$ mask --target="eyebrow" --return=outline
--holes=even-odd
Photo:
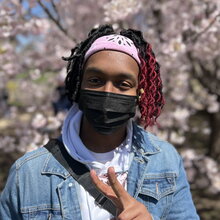
[[[136,79],[133,74],[129,73],[126,73],[122,72],[117,75],[118,78],[129,79],[135,82],[136,82]],[[99,69],[95,67],[89,67],[84,71],[89,74],[90,73],[96,73],[100,75],[104,75],[103,74],[105,75],[105,72],[100,69]]]

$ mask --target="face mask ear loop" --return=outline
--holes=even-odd
[[[140,97],[137,91],[136,100],[136,106],[138,106],[139,105]]]

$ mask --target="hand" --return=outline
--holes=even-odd
[[[108,168],[108,178],[110,186],[104,183],[99,179],[94,170],[91,170],[90,173],[92,179],[96,187],[106,196],[110,199],[111,199],[117,208],[117,211],[118,215],[116,219],[119,220],[152,220],[151,216],[146,207],[141,203],[136,200],[131,196],[129,194],[118,181],[113,167]]]

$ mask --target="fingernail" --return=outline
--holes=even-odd
[[[113,166],[112,166],[108,168],[111,169],[114,171],[115,171],[115,170]]]

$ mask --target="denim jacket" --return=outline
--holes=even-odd
[[[27,153],[16,161],[11,168],[7,182],[0,198],[0,219],[3,220],[65,220],[81,220],[80,201],[77,194],[78,183],[72,177],[44,147],[42,147],[34,151]],[[154,220],[195,220],[199,219],[195,209],[181,158],[173,146],[166,142],[161,140],[155,136],[134,124],[132,148],[133,150],[133,155],[128,175],[127,184],[127,190],[130,195],[145,205],[152,216]]]

